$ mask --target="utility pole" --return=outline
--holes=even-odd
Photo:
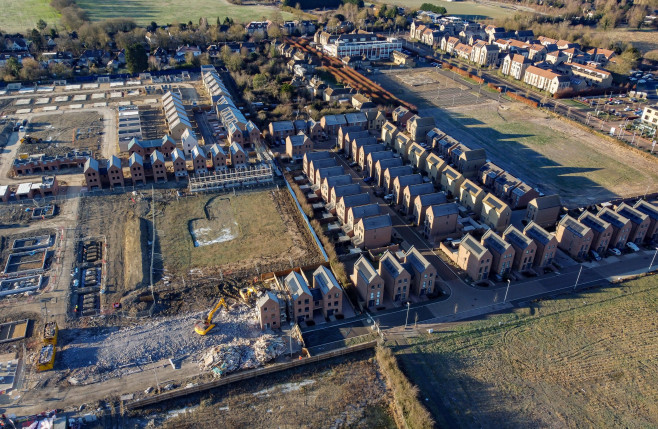
[[[581,274],[583,266],[581,265],[580,264],[580,269],[575,283],[574,286],[573,290],[575,291]]]
[[[648,269],[647,272],[650,272],[654,262],[656,258],[656,255],[658,255],[658,247],[656,247],[656,252],[654,252],[654,255],[652,259]]]
[[[407,303],[407,310],[405,322],[405,331],[407,328],[408,318],[410,306],[410,302],[408,300]]]
[[[508,295],[508,293],[510,286],[511,281],[509,278],[507,281],[507,286],[505,294],[503,303],[505,303]]]

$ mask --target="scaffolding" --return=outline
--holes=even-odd
[[[268,184],[273,182],[273,171],[271,167],[267,165],[261,164],[256,166],[251,166],[244,168],[222,170],[202,175],[196,175],[189,179],[189,192],[202,192],[226,189],[245,186]]]

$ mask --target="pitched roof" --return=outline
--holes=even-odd
[[[381,212],[379,205],[376,203],[367,204],[358,206],[353,206],[349,208],[349,212],[350,210],[354,219],[358,219],[368,217],[379,215]]]
[[[514,226],[510,225],[503,233],[503,239],[516,247],[521,249],[525,249],[532,244],[532,239],[526,236]]]
[[[470,234],[466,234],[462,239],[459,246],[465,248],[468,252],[472,254],[478,258],[482,258],[486,253],[487,249],[482,245],[474,238]]]
[[[285,277],[284,282],[288,288],[294,300],[304,293],[311,295],[311,293],[308,284],[303,276],[295,271],[293,271]]]
[[[392,220],[389,214],[386,214],[369,217],[363,218],[358,222],[363,224],[364,231],[382,228],[387,227],[392,227]]]
[[[417,250],[415,246],[413,246],[405,253],[405,263],[409,263],[413,267],[416,272],[422,272],[432,266],[427,259]]]
[[[447,203],[429,206],[427,210],[431,212],[434,217],[449,216],[449,215],[458,214],[459,210],[458,204],[453,202],[454,203]]]
[[[416,197],[416,201],[420,202],[421,207],[425,207],[435,205],[444,204],[447,200],[445,192],[435,192],[429,193],[419,195]]]
[[[651,218],[651,219],[658,220],[658,207],[643,200],[639,200],[634,206],[635,209],[645,214]]]
[[[366,257],[361,255],[354,265],[354,269],[359,276],[363,278],[366,283],[370,283],[378,273],[370,262]]]
[[[612,225],[616,228],[623,228],[629,220],[620,214],[611,210],[606,207],[602,208],[597,215],[597,216],[603,219]]]
[[[398,260],[392,253],[387,250],[383,254],[380,259],[380,270],[386,270],[390,276],[394,279],[402,274],[407,271]]]
[[[640,224],[645,221],[648,217],[648,215],[630,206],[625,203],[618,206],[616,211],[621,215],[625,217],[635,224]]]
[[[561,207],[562,206],[559,195],[555,194],[554,195],[550,195],[537,197],[528,204],[536,206],[540,210],[557,207]]]
[[[342,200],[345,208],[367,204],[370,202],[370,195],[367,193],[358,194],[342,196],[339,200]]]
[[[584,237],[587,233],[591,231],[591,229],[570,216],[566,215],[559,221],[558,225],[562,226],[575,235],[579,237]]]
[[[319,286],[323,296],[335,291],[342,290],[340,286],[331,270],[321,264],[313,273],[314,283]]]
[[[492,230],[488,230],[483,236],[481,240],[481,244],[487,248],[490,252],[502,255],[510,249],[511,244],[506,241]]]
[[[555,236],[554,234],[547,231],[543,228],[537,224],[531,221],[523,230],[523,234],[532,239],[543,245],[547,245]]]
[[[279,303],[279,300],[275,293],[271,291],[268,291],[262,295],[256,302],[256,306],[260,308],[261,307],[266,304],[269,300],[273,300],[274,302]]]

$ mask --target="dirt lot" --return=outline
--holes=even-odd
[[[145,140],[161,138],[168,130],[165,121],[164,115],[160,106],[139,106],[140,118],[140,123],[142,132],[142,136]]]
[[[292,203],[290,195],[284,191],[268,190],[248,193],[217,195],[197,195],[175,201],[167,201],[157,208],[164,212],[156,221],[165,267],[168,272],[177,273],[195,269],[210,273],[220,267],[225,274],[235,271],[252,270],[255,274],[285,267],[305,265],[318,261],[319,252]]]
[[[27,127],[26,133],[34,138],[42,138],[42,143],[22,143],[17,152],[31,154],[44,153],[48,155],[54,155],[63,154],[75,149],[84,150],[100,151],[103,139],[103,123],[100,113],[77,111],[75,113],[44,115],[34,117]]]
[[[410,82],[409,74],[403,78],[396,75],[379,75],[378,80],[390,89],[393,85],[398,96],[402,90],[402,96],[418,106],[422,115],[434,116],[438,127],[469,146],[486,148],[489,159],[545,193],[558,193],[566,205],[583,205],[609,200],[619,196],[629,197],[639,195],[657,190],[658,169],[655,163],[555,117],[517,102],[503,101],[500,105],[495,101],[481,97],[479,102],[463,103],[464,99],[478,99],[466,90],[461,97],[461,89],[453,88],[444,89],[445,84],[433,84],[434,90],[428,90],[429,85],[417,87],[403,83]],[[422,69],[410,73],[420,76],[439,73],[433,70]],[[456,104],[452,107],[453,95],[448,95],[447,91],[456,91]],[[436,104],[437,91],[444,100]],[[443,83],[445,78],[435,77]]]
[[[120,301],[123,296],[144,286],[144,279],[148,280],[148,256],[144,252],[146,248],[148,225],[146,220],[150,207],[150,199],[139,196],[119,195],[115,196],[89,197],[81,199],[79,214],[79,231],[77,239],[90,238],[99,238],[107,244],[104,257],[106,263],[107,293],[101,295],[101,308],[107,308],[112,303]],[[142,303],[141,307],[145,307],[146,303]]]
[[[387,389],[371,352],[363,352],[346,358],[336,359],[323,363],[260,378],[214,390],[212,394],[188,399],[174,404],[168,404],[157,410],[146,410],[147,417],[130,419],[131,428],[152,420],[156,427],[175,428],[220,427],[251,427],[255,428],[274,427],[326,428],[333,427],[366,428],[396,428],[395,423],[389,413],[388,405],[392,399],[391,394]]]
[[[583,292],[579,296],[532,303],[530,307],[491,317],[485,320],[447,326],[431,336],[425,335],[416,339],[410,346],[398,348],[397,352],[404,370],[430,399],[427,403],[440,427],[656,427],[658,423],[658,374],[655,363],[658,340],[655,318],[658,301],[658,278],[651,276],[603,289]]]

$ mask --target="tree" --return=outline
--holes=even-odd
[[[48,65],[49,72],[52,76],[56,78],[63,79],[70,78],[73,74],[71,67],[61,63],[52,63]]]
[[[627,16],[628,16],[628,23],[629,27],[634,28],[640,29],[644,21],[646,14],[647,16],[646,6],[642,6],[638,5],[639,6],[633,6],[629,12]]]
[[[39,19],[36,25],[37,29],[40,31],[44,31],[46,28],[48,24],[42,19]]]
[[[187,52],[185,56],[186,60],[186,63],[194,67],[198,67],[200,64],[200,59],[196,56],[195,56],[193,52]]]
[[[126,48],[125,52],[126,62],[127,67],[130,73],[139,73],[145,71],[148,67],[148,58],[145,50],[142,44],[136,43]]]
[[[234,24],[229,28],[228,32],[229,38],[233,41],[243,41],[246,33],[245,29],[242,25],[238,24]]]
[[[447,13],[446,7],[438,6],[428,3],[424,3],[420,6],[420,10],[425,11],[432,12],[443,15]]]
[[[147,31],[151,32],[155,32],[157,30],[158,26],[156,22],[154,21],[152,21],[149,26],[146,27]]]
[[[260,89],[264,87],[268,84],[269,79],[268,78],[265,74],[258,73],[253,77],[252,84],[254,89]]]
[[[36,52],[40,52],[43,48],[45,43],[43,37],[42,37],[40,32],[36,29],[32,29],[31,33],[30,34],[29,39],[32,43],[32,47]]]
[[[403,16],[397,16],[395,19],[395,24],[397,30],[397,28],[401,28],[403,29],[406,27],[407,21],[405,17]]]
[[[615,62],[608,65],[608,69],[614,73],[621,75],[626,75],[630,74],[630,71],[636,69],[640,59],[641,55],[639,51],[631,46],[625,51],[620,55],[615,58]]]
[[[278,39],[282,36],[281,30],[278,25],[272,25],[267,29],[268,38],[271,39],[277,40]]]
[[[22,63],[22,67],[19,75],[22,80],[33,81],[39,80],[44,74],[44,70],[39,62],[31,58],[25,58]]]
[[[13,77],[16,78],[18,77],[22,66],[15,57],[10,57],[6,62],[5,67],[5,71]]]

